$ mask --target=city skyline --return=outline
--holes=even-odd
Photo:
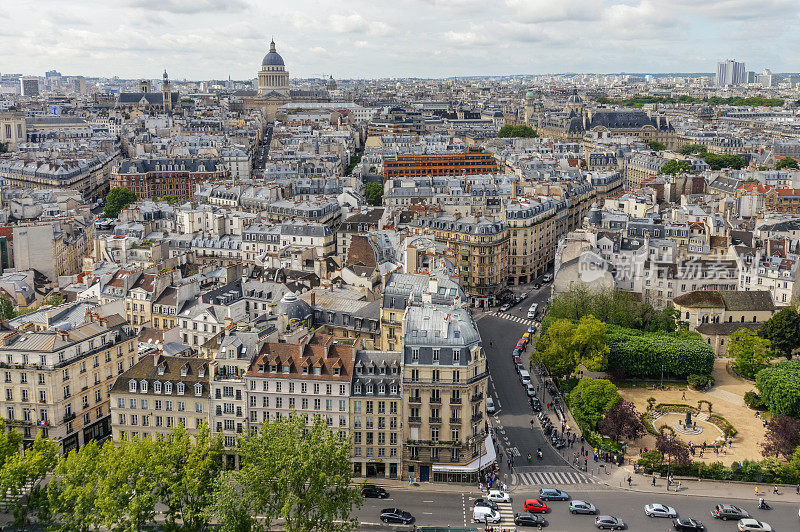
[[[273,36],[293,78],[332,76],[336,78],[422,77],[564,73],[569,72],[616,73],[713,72],[716,62],[732,56],[747,63],[749,70],[800,71],[800,62],[779,52],[800,45],[792,30],[797,26],[800,6],[787,0],[769,0],[756,4],[742,0],[720,0],[696,5],[686,0],[656,3],[649,0],[600,2],[586,0],[552,3],[536,0],[505,0],[486,5],[475,0],[406,0],[387,5],[349,0],[332,8],[321,2],[300,0],[289,7],[276,3],[259,4],[251,0],[204,0],[190,3],[179,0],[128,0],[113,8],[90,0],[61,13],[62,1],[48,0],[33,6],[9,6],[0,17],[5,27],[0,37],[4,49],[22,49],[27,53],[4,58],[0,71],[40,75],[53,68],[67,75],[138,77],[155,78],[166,67],[173,79],[252,79]]]

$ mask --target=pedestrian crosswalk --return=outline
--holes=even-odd
[[[599,482],[592,477],[583,473],[567,468],[545,470],[527,471],[522,471],[528,468],[519,468],[512,476],[511,485],[527,485],[534,486],[555,487],[564,485],[585,484],[596,484]]]
[[[504,526],[503,530],[506,530],[505,526],[514,524],[514,512],[512,503],[498,503],[498,509],[500,514],[501,520],[500,524]]]
[[[501,312],[497,314],[497,316],[504,319],[512,321],[529,326],[533,324],[535,320],[519,317],[520,316],[515,316],[511,314]]]

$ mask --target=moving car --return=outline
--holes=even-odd
[[[533,287],[535,290],[539,290],[541,287],[540,283],[534,283]]]
[[[473,522],[484,523],[488,524],[491,523],[499,523],[501,519],[499,511],[487,507],[481,506],[475,506],[473,509]]]
[[[675,509],[671,507],[661,504],[657,503],[653,503],[644,506],[644,510],[645,514],[649,517],[656,517],[675,518],[677,517],[677,513]]]
[[[496,410],[495,404],[492,398],[487,396],[486,401],[486,412],[490,414],[494,413]]]
[[[571,513],[576,514],[596,514],[597,510],[594,505],[585,501],[579,500],[573,500],[571,503],[569,508]]]
[[[366,498],[384,498],[388,497],[389,493],[385,489],[372,484],[367,484],[362,487],[361,492],[362,496]]]
[[[547,526],[547,522],[543,516],[529,513],[530,512],[522,512],[514,514],[514,524],[518,526]]]
[[[772,527],[768,523],[760,521],[750,518],[744,518],[737,523],[737,527],[739,531],[760,532],[772,532]]]
[[[550,273],[543,275],[542,281],[543,283],[547,283],[553,280],[552,274],[548,274]]]
[[[531,407],[534,411],[539,412],[541,411],[542,407],[541,408],[541,403],[537,397],[533,397],[529,399]]]
[[[519,297],[520,297],[520,300],[525,300],[523,299],[527,298],[528,294],[527,292],[523,292]]]
[[[534,318],[536,314],[537,308],[538,310],[538,305],[537,303],[533,303],[529,308],[527,317],[530,318]]]
[[[511,304],[507,303],[506,303],[500,307],[500,311],[505,312],[511,309]]]
[[[537,330],[535,325],[530,325],[527,330],[527,332],[532,334],[532,335],[536,333],[536,329]]]
[[[608,515],[600,515],[595,520],[595,524],[598,529],[618,530],[622,530],[625,526],[624,522],[620,519],[616,517]]]
[[[380,519],[385,523],[391,523],[410,524],[414,521],[414,517],[409,512],[396,508],[389,508],[381,510]]]
[[[524,506],[524,511],[532,513],[547,513],[548,507],[546,503],[538,499],[526,499]]]
[[[496,502],[512,502],[512,498],[509,493],[499,490],[490,490],[486,498],[491,501]]]
[[[710,514],[715,518],[725,521],[731,519],[741,519],[750,517],[749,513],[742,509],[736,506],[728,504],[717,504]]]
[[[473,507],[481,506],[493,509],[494,510],[499,510],[497,503],[486,498],[479,498],[474,501]]]
[[[675,519],[673,522],[673,526],[675,530],[680,531],[701,531],[705,530],[703,523],[699,521],[692,518],[682,518],[680,519]]]
[[[555,500],[562,500],[564,501],[569,500],[569,494],[563,490],[552,488],[543,488],[539,490],[539,499],[550,501]]]

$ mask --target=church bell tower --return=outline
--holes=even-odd
[[[163,108],[164,112],[170,112],[172,109],[171,90],[171,86],[166,69],[163,74],[162,93],[163,104]]]

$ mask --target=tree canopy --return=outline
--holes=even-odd
[[[668,174],[675,175],[681,173],[687,173],[691,171],[691,166],[687,161],[675,159],[671,159],[665,163],[662,167],[660,171],[661,174]]]
[[[732,334],[728,348],[728,355],[734,359],[733,364],[734,369],[741,375],[749,379],[755,379],[757,373],[768,366],[774,357],[769,340],[758,336],[753,330],[743,328],[736,331]]]
[[[568,398],[568,404],[574,417],[587,423],[594,430],[607,411],[622,400],[616,386],[607,379],[598,379],[583,377],[569,393]]]
[[[383,186],[378,183],[370,182],[365,185],[365,195],[367,202],[371,205],[377,206],[381,205],[382,201],[382,196],[384,191]]]
[[[772,347],[775,351],[790,360],[794,350],[800,348],[800,314],[795,307],[790,306],[782,309],[774,315],[758,329],[758,336],[770,340]]]
[[[646,432],[644,425],[633,403],[629,401],[620,401],[611,407],[605,414],[603,418],[598,424],[598,429],[600,433],[610,437],[617,441],[623,437],[627,439],[634,440],[644,435]]]
[[[785,416],[777,415],[772,417],[770,421],[767,425],[767,429],[765,435],[765,440],[762,444],[762,453],[765,457],[774,455],[777,459],[780,454],[786,459],[790,459],[794,451],[800,444],[800,420]]]
[[[742,156],[734,154],[720,154],[705,152],[699,154],[700,158],[704,159],[711,169],[712,170],[720,170],[724,168],[741,169],[748,163]]]
[[[606,368],[609,349],[606,343],[606,325],[592,315],[581,317],[577,324],[567,319],[560,319],[551,324],[536,344],[536,350],[531,356],[535,361],[544,363],[555,376],[561,377],[575,373],[581,364],[594,371],[600,371]]]
[[[737,106],[757,106],[778,107],[783,106],[784,100],[777,98],[749,97],[719,97],[701,98],[682,95],[675,97],[643,96],[638,94],[625,99],[613,99],[605,97],[600,97],[596,98],[598,103],[607,104],[614,104],[628,107],[641,108],[646,104],[656,104],[661,103],[665,104],[684,103],[704,103],[710,106],[718,106],[722,105]]]
[[[797,160],[791,157],[782,157],[776,164],[776,170],[781,170],[787,168],[793,169],[797,169],[800,167]]]
[[[106,197],[106,201],[103,213],[103,217],[108,218],[116,218],[123,209],[136,200],[136,196],[134,192],[127,188],[123,187],[113,187]]]
[[[764,403],[773,414],[791,416],[796,418],[800,417],[800,361],[792,360],[787,360],[772,365],[760,371],[756,377],[756,386]]]
[[[683,146],[677,151],[683,155],[688,155],[706,152],[707,150],[705,145],[699,144],[687,144]]]
[[[658,141],[653,140],[648,143],[649,148],[654,151],[662,151],[666,149],[666,145],[665,144]]]
[[[537,132],[534,129],[527,125],[505,125],[498,131],[498,138],[535,138],[539,136]]]

